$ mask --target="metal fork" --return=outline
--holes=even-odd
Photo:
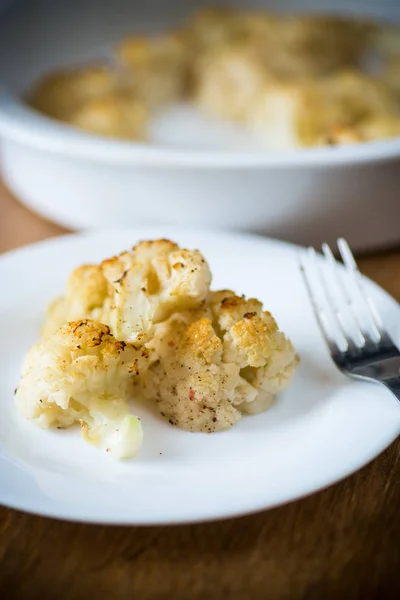
[[[322,258],[312,248],[300,253],[300,268],[313,309],[322,334],[329,348],[332,359],[340,370],[351,377],[375,382],[385,385],[400,401],[400,352],[387,331],[371,298],[365,289],[363,280],[348,244],[344,239],[339,239],[337,243],[343,266],[336,261],[328,244],[322,244]]]

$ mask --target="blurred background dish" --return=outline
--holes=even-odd
[[[165,103],[170,98],[180,98],[182,82],[177,74],[189,57],[176,36],[158,49],[155,76],[144,80],[137,76],[148,62],[148,43],[132,40],[120,45],[125,36],[135,34],[146,36],[175,30],[186,16],[206,3],[193,0],[131,2],[126,0],[50,2],[46,0],[24,2],[20,0],[4,11],[0,24],[0,126],[3,178],[9,187],[24,203],[45,216],[71,228],[101,227],[154,222],[242,229],[264,233],[302,243],[317,244],[344,234],[357,249],[390,244],[399,241],[397,188],[400,178],[400,138],[380,139],[398,133],[389,114],[378,114],[355,128],[345,123],[329,128],[329,146],[303,149],[272,147],[261,137],[237,124],[218,119],[214,89],[208,85],[216,62],[200,64],[200,90],[194,100],[214,114],[206,116],[187,103]],[[328,111],[333,96],[348,96],[348,88],[359,102],[389,106],[361,74],[333,75],[334,79],[315,90],[296,82],[277,86],[269,106],[244,97],[240,112],[256,128],[268,118],[279,131],[282,110],[295,115],[306,110],[313,117]],[[304,35],[305,24],[292,23],[287,34],[287,52],[275,53],[270,69],[293,77],[293,63],[300,77],[332,70],[339,58],[345,68],[358,58],[354,31],[347,36],[346,52],[337,53],[336,30],[332,33],[333,54],[328,47],[320,60],[309,60],[314,54],[305,43],[303,60],[291,61]],[[398,2],[361,2],[353,4],[339,2],[286,2],[278,9],[297,12],[323,11],[354,17],[368,23],[375,19],[393,23],[400,18]],[[397,28],[369,33],[388,63],[384,86],[398,96],[400,42]],[[115,48],[119,43],[118,58],[129,65],[139,82],[132,86],[139,90],[132,103],[131,91],[119,92],[114,79]],[[224,4],[243,10],[253,8],[277,9],[277,2],[231,1]],[[300,144],[314,146],[321,136],[307,127]],[[208,42],[219,30],[208,20],[195,35],[206,32]],[[252,89],[248,82],[231,93]],[[36,83],[53,71],[59,71],[41,84]],[[39,112],[24,102],[29,92],[31,103]],[[75,127],[67,126],[54,119],[62,119]],[[77,102],[84,92],[86,103]],[[325,127],[325,117],[318,122]]]
[[[245,2],[241,8],[199,7],[176,27],[146,35],[136,32],[118,42],[106,60],[54,70],[38,80],[24,97],[30,106],[45,115],[97,135],[130,140],[149,140],[150,123],[169,107],[185,102],[195,118],[197,110],[208,116],[236,123],[254,144],[265,144],[265,151],[321,146],[335,146],[398,137],[400,132],[400,93],[398,83],[400,49],[396,44],[400,28],[362,16],[309,13],[291,14],[246,7]],[[188,140],[188,144],[196,145],[196,138]]]

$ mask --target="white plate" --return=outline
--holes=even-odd
[[[400,412],[398,404],[389,393],[377,386],[349,381],[333,367],[318,331],[297,268],[297,247],[251,236],[161,228],[77,235],[49,241],[12,252],[0,259],[2,290],[0,297],[0,325],[2,336],[0,355],[0,503],[26,511],[66,519],[101,523],[166,524],[202,521],[235,516],[272,507],[316,491],[348,475],[371,460],[392,442],[400,432]],[[83,442],[78,431],[45,431],[21,419],[14,408],[13,391],[18,382],[20,364],[26,349],[36,339],[47,302],[62,290],[69,270],[82,262],[97,260],[128,247],[139,240],[168,236],[186,246],[201,248],[209,261],[214,275],[213,288],[228,288],[259,297],[274,314],[282,328],[292,338],[301,357],[301,364],[291,388],[282,395],[270,411],[258,416],[246,417],[232,430],[211,435],[187,433],[171,427],[153,412],[142,407],[137,409],[145,431],[144,447],[138,460],[118,463]],[[396,339],[400,341],[400,310],[396,302],[374,284],[367,284]]]

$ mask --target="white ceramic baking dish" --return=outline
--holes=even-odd
[[[20,2],[0,19],[0,126],[2,175],[9,188],[28,206],[47,217],[72,228],[104,227],[159,222],[242,229],[265,233],[297,242],[314,244],[343,235],[357,248],[392,244],[400,241],[400,138],[344,148],[330,148],[270,153],[251,145],[242,134],[226,126],[197,121],[183,109],[166,114],[153,125],[151,144],[144,144],[113,141],[85,134],[37,114],[23,103],[21,96],[38,77],[52,68],[107,55],[115,42],[128,32],[155,30],[172,25],[200,1],[192,0],[103,1],[83,0],[63,1]],[[346,10],[388,18],[398,18],[398,2],[324,2],[301,2],[303,9]],[[229,2],[235,4],[274,6],[274,2],[259,2]],[[291,2],[284,7],[299,10],[299,2]]]

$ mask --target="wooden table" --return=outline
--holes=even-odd
[[[0,507],[0,598],[4,600],[20,598],[106,600],[128,598],[177,600],[218,599],[278,599],[301,600],[400,598],[400,487],[399,440],[370,465],[344,481],[310,497],[273,510],[249,517],[211,524],[170,528],[138,528],[108,527],[67,523],[28,515]],[[0,251],[64,232],[62,229],[28,212],[0,187]],[[359,259],[362,270],[400,300],[400,250]]]

